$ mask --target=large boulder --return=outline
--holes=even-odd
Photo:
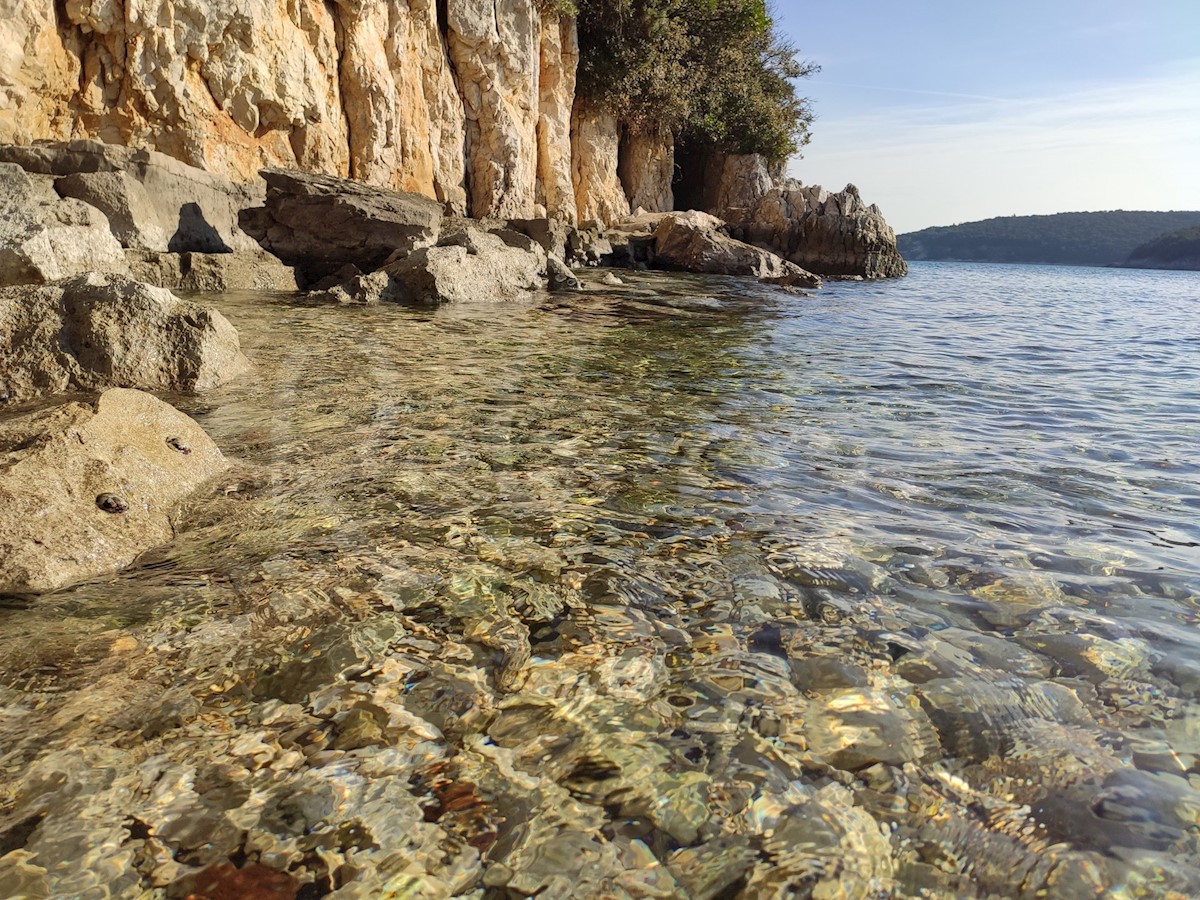
[[[95,208],[75,199],[61,199],[54,192],[47,179],[32,177],[12,163],[0,163],[0,286],[19,284],[39,284],[88,271],[124,272],[126,265],[121,246],[110,232],[105,216]]]
[[[255,251],[215,254],[195,253],[161,253],[133,250],[125,251],[131,275],[138,280],[155,286],[188,293],[222,293],[232,291],[260,291],[295,292],[298,288],[296,271],[259,247]]]
[[[530,298],[533,292],[547,287],[547,254],[536,241],[515,231],[503,230],[493,233],[470,224],[442,239],[436,246],[419,249],[387,265],[378,271],[357,277],[343,285],[310,295],[310,303],[370,304],[382,301],[423,306],[465,301],[503,302]]]
[[[723,233],[724,223],[714,216],[698,211],[664,215],[655,229],[654,263],[656,267],[711,274],[750,276],[782,285],[815,288],[822,284],[818,277],[768,251],[734,239]]]
[[[159,213],[144,185],[123,172],[79,172],[56,179],[55,188],[60,197],[79,200],[103,212],[108,222],[109,229],[122,247],[137,250],[165,252],[170,241],[160,221]]]
[[[216,253],[256,250],[258,245],[238,227],[239,210],[261,203],[265,188],[261,181],[234,182],[161,153],[83,140],[0,147],[0,162],[14,163],[29,173],[56,178],[55,188],[62,196],[84,201],[104,213],[115,236],[125,248],[155,251]]]
[[[194,421],[157,398],[135,390],[113,389],[91,403],[74,402],[0,421],[0,594],[46,591],[126,567],[145,551],[173,539],[171,513],[176,504],[229,466],[214,443]]]
[[[241,211],[241,227],[271,253],[298,270],[305,282],[314,283],[350,263],[366,273],[380,267],[398,252],[407,253],[436,243],[444,210],[438,202],[421,195],[390,190],[330,176],[277,169],[262,170],[267,185],[265,205]]]
[[[907,265],[897,249],[894,231],[886,222],[878,206],[864,204],[855,185],[848,185],[842,192],[831,194],[818,186],[806,187],[793,180],[769,191],[751,208],[730,213],[733,234],[743,240],[769,249],[799,266],[828,277],[859,277],[869,279],[899,277],[907,274]]]
[[[0,400],[16,401],[47,393],[100,390],[115,386],[170,391],[201,391],[220,385],[243,371],[248,364],[240,349],[238,336],[232,325],[216,310],[180,299],[165,289],[151,287],[123,276],[92,273],[49,284],[0,289]]]

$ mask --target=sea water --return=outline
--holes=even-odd
[[[235,473],[180,513],[178,539],[121,574],[44,597],[8,600],[0,623],[0,895],[182,897],[190,890],[279,890],[270,896],[1034,896],[1197,896],[1200,887],[1200,273],[918,262],[903,281],[831,284],[807,298],[741,280],[622,272],[626,285],[497,306],[308,308],[283,295],[209,297],[238,327],[253,373],[201,398],[175,398],[237,463]]]

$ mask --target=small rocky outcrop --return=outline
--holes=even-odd
[[[155,397],[135,390],[112,389],[91,403],[74,402],[0,421],[0,594],[46,591],[127,567],[143,552],[173,539],[171,512],[178,503],[229,466],[215,444],[193,420]]]
[[[0,162],[0,286],[19,284],[39,284],[89,271],[122,272],[127,269],[121,246],[109,231],[107,219],[98,209],[76,199],[62,199],[54,192],[52,179],[29,175],[16,164]]]
[[[241,352],[237,332],[220,312],[123,276],[91,273],[44,285],[0,288],[0,398],[13,402],[43,394],[122,387],[170,391],[200,391],[216,387],[241,373],[249,364]]]
[[[367,273],[380,267],[398,252],[402,254],[435,244],[438,238],[443,212],[441,204],[422,195],[390,190],[330,176],[267,168],[261,172],[267,183],[265,205],[241,211],[240,226],[269,252],[296,268],[302,280],[310,284],[330,275],[348,263]]]
[[[85,140],[47,142],[24,146],[0,146],[0,162],[13,163],[31,175],[54,178],[53,187],[60,196],[85,203],[103,213],[114,237],[127,249],[161,252],[224,253],[259,249],[238,225],[239,210],[262,202],[264,188],[261,181],[234,182],[161,153]]]
[[[423,306],[465,301],[501,302],[524,299],[547,286],[547,254],[535,240],[516,231],[504,230],[494,233],[472,225],[468,225],[445,237],[435,246],[418,249],[374,272],[358,276],[343,284],[308,296],[312,303],[373,304],[381,301]]]
[[[804,187],[799,182],[789,181],[770,190],[751,207],[728,211],[732,234],[745,241],[771,250],[789,261],[826,277],[871,279],[897,277],[907,275],[907,265],[897,249],[894,231],[886,222],[878,206],[864,204],[855,185],[848,185],[842,192],[831,194],[818,186]]]
[[[758,247],[733,239],[723,232],[724,222],[711,215],[696,211],[663,216],[654,231],[654,267],[710,274],[752,276],[775,284],[812,288],[821,286],[820,278],[794,264]]]
[[[547,262],[547,273],[548,289],[553,292],[576,291],[582,288],[581,282],[569,267],[559,259],[550,256]]]

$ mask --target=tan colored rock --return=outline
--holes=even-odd
[[[765,194],[753,208],[734,218],[733,234],[748,242],[768,248],[795,264],[828,277],[888,278],[907,275],[907,265],[898,251],[894,231],[886,222],[878,206],[864,204],[855,185],[849,185],[841,192],[832,195],[818,186],[805,187],[796,182],[787,182]]]
[[[647,214],[666,212],[674,209],[674,198],[672,190],[674,171],[674,144],[670,133],[659,134],[628,130],[620,146],[618,173],[631,208]]]
[[[609,114],[590,109],[582,103],[576,103],[572,119],[572,174],[579,221],[597,220],[607,225],[630,215],[630,207],[618,174],[620,131],[618,122]]]
[[[358,180],[437,198],[458,214],[466,212],[463,147],[465,120],[438,25],[436,4],[425,0],[401,3],[384,0],[342,0],[336,9],[344,38],[339,64],[341,94],[348,126],[350,174]]]
[[[122,276],[91,273],[45,285],[12,287],[0,290],[0,397],[12,401],[49,393],[102,390],[114,386],[169,391],[202,391],[215,387],[242,373],[248,365],[233,326],[220,313],[208,307],[180,299],[168,291],[143,284]]]
[[[751,276],[779,285],[814,288],[821,286],[820,278],[770,252],[734,239],[723,233],[724,223],[712,215],[697,211],[664,215],[654,233],[654,265],[659,268],[674,269],[700,273]]]
[[[539,117],[537,127],[537,174],[535,202],[546,210],[547,215],[571,223],[577,222],[577,209],[572,175],[571,112],[575,94],[577,65],[579,56],[578,37],[575,19],[544,12],[541,24],[539,61]]]
[[[570,132],[578,49],[574,19],[543,11],[535,0],[191,0],[71,0],[53,9],[34,0],[0,0],[0,144],[87,138],[158,151],[223,176],[250,181],[264,164],[349,177],[386,187],[425,194],[459,215],[470,210],[480,216],[577,218],[572,177]],[[139,249],[211,252],[212,248],[146,246]]]
[[[69,107],[72,96],[79,90],[79,61],[63,42],[57,28],[56,4],[26,0],[0,0],[0,143],[28,143],[36,139],[65,136],[74,128]]]
[[[78,198],[104,212],[114,236],[127,248],[158,251],[215,253],[258,249],[257,244],[238,227],[239,210],[261,203],[265,189],[262,179],[237,183],[160,153],[83,140],[64,142],[44,142],[29,146],[0,146],[0,162],[15,163],[32,176],[54,176],[54,189],[63,197]]]
[[[12,99],[13,113],[0,132],[0,141],[91,136],[126,145],[150,147],[199,167],[249,178],[265,159],[343,171],[347,168],[346,147],[335,68],[329,67],[337,55],[336,25],[325,4],[312,0],[260,0],[215,2],[160,0],[128,5],[110,0],[74,0],[56,7],[57,14],[37,16],[24,12],[10,28],[10,46],[21,46],[20,80],[30,88]],[[30,1],[7,0],[16,7],[34,6]]]
[[[538,85],[540,22],[533,0],[510,0],[501,4],[490,0],[447,0],[448,46],[466,113],[466,159],[471,215],[478,217],[518,218],[533,216],[537,155],[537,129],[540,105]]]
[[[217,293],[254,290],[259,291],[292,292],[299,290],[295,270],[261,249],[256,252],[242,252],[223,254],[185,253],[159,253],[131,250],[125,253],[132,277],[139,281],[161,288],[188,293]]]
[[[194,421],[158,399],[136,390],[112,389],[92,403],[72,403],[0,421],[0,594],[46,591],[127,567],[143,552],[173,539],[171,513],[178,503],[229,466],[216,446]]]
[[[39,284],[88,271],[122,272],[127,268],[120,244],[109,231],[108,221],[100,211],[76,199],[60,199],[45,181],[30,177],[15,164],[0,162],[0,285]]]

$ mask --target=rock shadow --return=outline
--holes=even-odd
[[[185,203],[180,209],[178,227],[168,243],[168,251],[175,253],[193,252],[212,253],[231,253],[232,249],[213,225],[206,220],[203,212],[196,202]]]

